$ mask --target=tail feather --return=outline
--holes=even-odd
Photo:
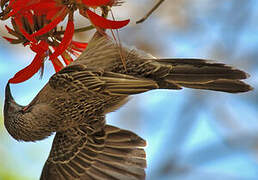
[[[199,59],[156,59],[159,63],[172,65],[172,69],[170,73],[165,77],[165,81],[170,83],[174,86],[191,88],[211,90],[227,92],[234,93],[250,91],[253,88],[240,80],[249,78],[249,75],[243,71],[221,63],[212,63],[211,61]],[[167,88],[164,86],[161,88]]]
[[[225,92],[234,93],[246,92],[252,89],[252,87],[245,83],[241,81],[237,80],[226,80],[220,79],[222,80],[217,80],[202,84],[179,84],[181,85],[188,88],[201,89],[212,90],[217,91],[221,91]]]

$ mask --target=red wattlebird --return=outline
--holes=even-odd
[[[240,80],[249,77],[245,72],[220,63],[198,59],[156,59],[141,51],[122,48],[106,37],[102,37],[96,34],[80,57],[68,66],[52,76],[48,82],[28,106],[20,106],[12,99],[9,83],[6,88],[4,111],[4,120],[5,126],[11,136],[18,140],[27,141],[34,141],[43,139],[55,132],[55,136],[50,154],[44,166],[41,176],[41,180],[74,179],[94,179],[98,180],[105,179],[144,179],[146,166],[145,153],[143,147],[147,144],[144,140],[132,132],[107,125],[105,121],[105,114],[115,110],[127,102],[129,96],[155,89],[166,89],[179,90],[183,87],[237,93],[249,91],[251,87]]]

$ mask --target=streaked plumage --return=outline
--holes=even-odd
[[[43,169],[41,179],[124,179],[144,179],[145,175],[144,169],[146,165],[144,148],[146,142],[134,133],[111,126],[105,124],[105,114],[115,110],[127,102],[128,96],[148,91],[154,89],[179,89],[183,87],[221,91],[233,93],[251,91],[250,86],[241,81],[249,76],[245,72],[220,63],[197,59],[156,59],[140,51],[124,48],[120,51],[118,46],[109,39],[96,34],[83,54],[74,62],[51,77],[49,81],[28,106],[21,106],[15,103],[11,95],[9,84],[7,84],[4,112],[5,127],[16,140],[34,141],[43,139],[55,132],[55,137],[49,157]],[[126,70],[121,60],[121,52],[126,62]]]

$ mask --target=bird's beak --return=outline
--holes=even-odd
[[[8,113],[12,113],[20,109],[21,109],[22,106],[21,106],[15,102],[15,101],[11,93],[9,82],[8,82],[5,89],[5,96],[4,111],[4,116],[8,114]]]
[[[5,89],[5,103],[12,101],[14,101],[13,97],[10,90],[10,86],[9,82],[8,82]]]

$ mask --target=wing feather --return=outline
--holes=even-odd
[[[113,179],[121,180],[119,179],[137,180],[145,178],[146,156],[143,147],[147,144],[144,140],[135,134],[129,131],[120,129],[116,127],[107,125],[95,121],[98,125],[102,124],[104,127],[95,129],[94,124],[84,124],[77,128],[72,128],[66,131],[58,132],[55,137],[50,154],[43,168],[41,176],[41,180],[52,179],[65,179],[69,180],[73,179],[88,180],[100,180]],[[99,117],[99,121],[105,121],[103,117]]]
[[[106,95],[111,95],[124,96],[128,95],[141,93],[152,89],[156,89],[159,87],[155,81],[142,78],[138,78],[128,75],[110,72],[106,72],[99,69],[90,69],[83,65],[73,65],[63,69],[59,72],[52,76],[49,81],[50,86],[55,89],[59,90],[68,91],[72,89],[75,90],[81,90],[98,93]]]

